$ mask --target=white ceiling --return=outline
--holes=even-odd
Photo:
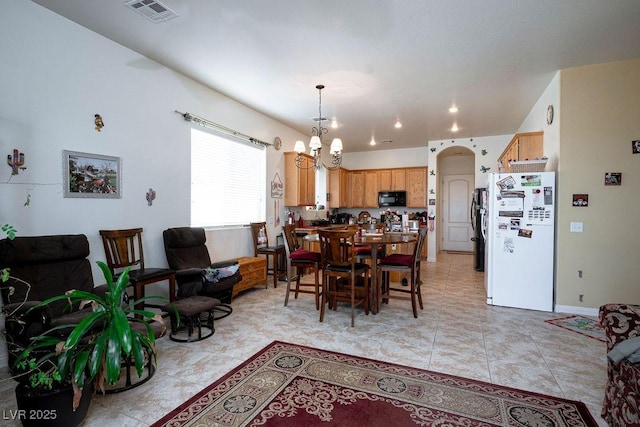
[[[297,0],[160,0],[180,16],[167,22],[154,23],[124,6],[125,0],[33,0],[39,4],[75,22],[272,117],[308,135],[318,114],[317,83],[327,86],[322,93],[322,116],[336,118],[342,125],[324,138],[341,137],[347,152],[423,146],[430,140],[513,134],[559,69],[640,57],[640,1],[636,0]],[[392,144],[368,145],[373,136],[377,141],[392,139]],[[447,112],[452,103],[461,107],[456,116]],[[460,129],[455,135],[449,130],[455,120]],[[392,127],[398,117],[404,125],[399,130]]]

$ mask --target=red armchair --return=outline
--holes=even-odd
[[[640,363],[633,363],[629,359],[635,359],[633,357],[623,358],[618,362],[609,357],[608,362],[608,379],[605,391],[605,397],[602,412],[602,416],[610,426],[627,426],[640,424],[640,415],[639,411],[640,405]],[[604,329],[606,337],[607,352],[611,351],[616,345],[623,343],[616,351],[618,358],[624,354],[633,352],[635,346],[624,345],[625,340],[636,337],[640,337],[640,306],[623,304],[607,304],[600,307],[599,320]],[[620,348],[624,348],[624,352],[620,352]]]

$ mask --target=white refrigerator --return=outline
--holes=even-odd
[[[554,307],[554,269],[556,198],[556,172],[528,172],[526,173],[489,173],[487,192],[487,202],[483,218],[486,245],[485,252],[485,282],[488,304],[552,312]]]

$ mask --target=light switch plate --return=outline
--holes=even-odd
[[[571,222],[570,225],[570,232],[574,232],[581,233],[583,232],[583,223],[581,222]]]

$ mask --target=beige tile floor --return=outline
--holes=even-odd
[[[606,376],[605,343],[547,324],[544,320],[563,316],[559,314],[490,306],[486,306],[483,273],[474,272],[472,256],[442,253],[435,264],[423,262],[423,296],[425,307],[414,320],[409,302],[393,300],[375,316],[358,310],[354,329],[350,327],[350,314],[347,306],[328,312],[323,323],[319,323],[312,295],[305,294],[290,300],[288,307],[283,306],[286,283],[281,281],[277,289],[254,288],[239,296],[233,302],[234,314],[217,322],[214,337],[196,343],[175,343],[164,337],[158,341],[158,372],[148,383],[124,393],[94,397],[84,426],[147,426],[274,340],[278,340],[357,355],[437,371],[584,402],[600,425],[606,425],[599,416]],[[0,425],[20,425],[1,415],[15,409],[14,380],[0,381]],[[1,378],[8,376],[5,368]]]

